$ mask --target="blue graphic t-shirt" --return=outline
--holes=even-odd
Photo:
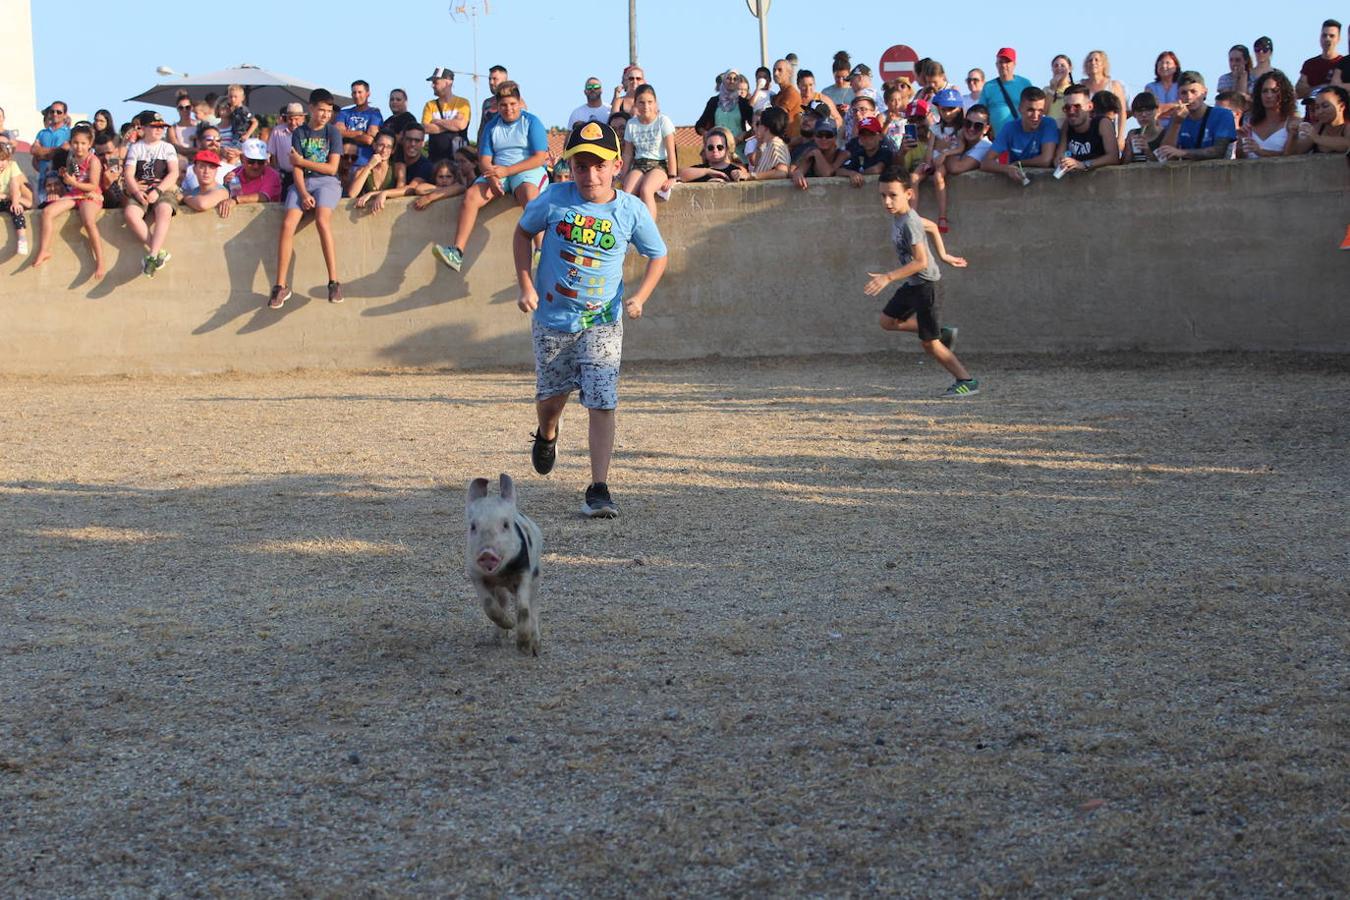
[[[623,262],[630,243],[646,258],[664,257],[668,250],[646,205],[635,195],[619,192],[610,203],[591,203],[582,198],[574,182],[551,185],[525,208],[519,226],[528,233],[544,232],[541,260],[534,281],[540,304],[533,315],[541,325],[555,330],[574,333],[596,325],[614,322],[621,316],[624,293]]]
[[[307,161],[318,163],[327,163],[331,155],[342,154],[342,137],[337,127],[330,123],[321,130],[312,129],[308,124],[303,125],[292,132],[292,146]],[[305,171],[305,177],[323,177],[311,171]]]
[[[527,111],[522,111],[518,119],[510,124],[505,122],[497,115],[486,125],[478,149],[479,155],[491,157],[494,165],[503,166],[514,165],[539,152],[546,152],[548,148],[547,132],[540,119]]]
[[[384,119],[382,112],[379,108],[367,105],[366,109],[360,110],[354,106],[342,109],[337,115],[336,120],[349,131],[367,132],[372,125],[377,126],[383,125]],[[355,165],[362,166],[368,163],[373,154],[373,147],[359,144],[359,150]]]
[[[1035,158],[1041,154],[1045,144],[1056,146],[1059,139],[1059,126],[1053,118],[1045,115],[1036,131],[1028,132],[1024,129],[1020,120],[1010,121],[999,130],[990,151],[996,157],[1005,152],[1009,152],[1009,162],[1016,162]]]

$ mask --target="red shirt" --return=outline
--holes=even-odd
[[[1331,79],[1332,72],[1337,69],[1338,63],[1342,60],[1342,56],[1338,54],[1330,60],[1319,55],[1309,59],[1303,64],[1300,74],[1307,82],[1311,88],[1315,89],[1329,83]]]

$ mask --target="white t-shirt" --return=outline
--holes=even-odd
[[[152,145],[139,141],[133,144],[128,150],[124,165],[124,171],[132,176],[139,183],[155,186],[168,174],[169,161],[177,158],[177,149],[167,141],[161,140]]]
[[[568,122],[568,128],[570,129],[577,124],[592,121],[602,123],[607,123],[610,112],[609,107],[603,104],[597,107],[592,107],[584,103],[571,113]]]
[[[661,114],[649,124],[642,124],[636,117],[630,120],[625,127],[624,140],[632,144],[634,148],[634,159],[651,159],[666,162],[667,156],[664,138],[675,133],[675,125],[666,115]]]
[[[981,138],[977,144],[967,150],[963,155],[979,162],[982,162],[992,146],[992,141],[987,138]]]

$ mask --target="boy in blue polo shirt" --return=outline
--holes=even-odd
[[[572,181],[553,185],[526,208],[515,233],[513,248],[522,311],[533,313],[532,332],[536,363],[536,409],[539,429],[533,434],[532,463],[537,472],[548,475],[555,463],[559,420],[572,391],[577,389],[581,403],[588,408],[591,479],[581,511],[588,517],[614,518],[619,513],[606,485],[613,448],[624,313],[636,320],[667,267],[666,246],[646,205],[639,197],[614,190],[621,152],[618,135],[606,123],[578,123],[567,139],[563,157],[571,165]],[[623,261],[630,243],[649,261],[636,291],[627,294],[623,280]],[[544,238],[537,274],[531,279],[531,248],[537,234]]]
[[[1004,175],[1023,185],[1029,183],[1022,171],[1026,168],[1051,168],[1060,136],[1059,125],[1053,118],[1046,115],[1047,97],[1043,90],[1033,86],[1023,90],[1019,103],[1019,118],[1006,123],[998,132],[992,146],[980,164],[981,171]]]

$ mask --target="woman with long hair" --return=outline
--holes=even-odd
[[[1250,94],[1253,90],[1255,82],[1252,57],[1247,47],[1241,44],[1237,44],[1230,48],[1228,55],[1229,70],[1220,76],[1217,82],[1217,91],[1222,92],[1232,90]]]
[[[1254,97],[1254,107],[1248,122],[1240,131],[1239,157],[1257,158],[1283,155],[1289,139],[1289,124],[1292,119],[1297,126],[1297,109],[1293,85],[1281,70],[1276,69],[1258,77]]]
[[[1072,62],[1066,54],[1059,54],[1052,58],[1051,65],[1052,76],[1050,82],[1044,88],[1047,98],[1046,115],[1063,122],[1064,93],[1074,82],[1072,71]]]
[[[1313,110],[1313,122],[1289,121],[1290,137],[1285,149],[1285,155],[1298,155],[1308,153],[1350,153],[1350,124],[1347,120],[1347,109],[1350,105],[1350,92],[1343,86],[1331,85],[1323,88],[1316,98]]]

